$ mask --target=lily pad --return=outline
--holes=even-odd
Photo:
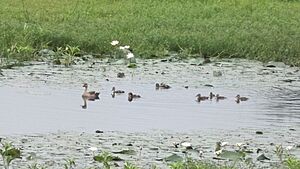
[[[218,77],[222,76],[222,72],[220,71],[213,71],[213,75],[214,77]]]
[[[134,63],[131,63],[126,67],[131,68],[136,68],[138,66]]]
[[[183,161],[183,158],[180,156],[176,154],[173,154],[163,159],[167,162],[178,162]]]
[[[130,149],[125,149],[127,150],[116,151],[112,153],[117,154],[121,154],[132,155],[136,155],[136,152],[135,151]]]
[[[241,159],[243,159],[246,155],[244,152],[240,151],[233,151],[223,150],[221,154],[218,156],[226,159],[236,160]]]
[[[114,64],[119,65],[123,65],[127,62],[126,61],[125,59],[120,59],[115,62],[114,63]]]
[[[98,155],[93,157],[94,160],[100,162],[104,162],[107,161],[105,162],[114,161],[124,161],[124,160],[117,156],[107,155],[109,154],[105,155]]]
[[[271,159],[267,157],[263,154],[260,154],[257,158],[258,161],[270,160]]]

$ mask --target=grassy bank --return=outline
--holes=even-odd
[[[32,52],[44,48],[56,49],[56,47],[65,47],[66,45],[79,46],[82,51],[105,54],[110,53],[113,49],[109,42],[113,40],[118,40],[123,44],[130,45],[139,57],[161,57],[171,51],[180,52],[187,54],[198,54],[202,56],[237,57],[256,59],[264,61],[272,60],[300,66],[300,2],[296,0],[227,0],[223,1],[195,0],[188,1],[176,0],[167,0],[163,1],[155,0],[143,1],[131,0],[7,0],[1,0],[0,5],[0,49],[2,57],[13,57],[22,60],[32,59]]]

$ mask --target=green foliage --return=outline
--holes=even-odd
[[[288,169],[299,169],[300,167],[300,160],[295,158],[296,157],[290,156],[285,160],[284,164],[285,163]]]
[[[72,159],[66,159],[65,162],[67,163],[64,164],[64,168],[67,169],[75,169],[76,165],[75,161]]]
[[[114,161],[122,161],[122,159],[116,156],[113,156],[108,153],[108,152],[104,152],[98,155],[93,157],[94,160],[98,162],[102,163],[105,168],[106,169],[110,169],[111,165],[111,162]]]
[[[128,162],[125,162],[124,167],[124,169],[140,169],[138,167]]]
[[[19,158],[21,158],[21,154],[20,150],[14,147],[13,146],[11,143],[2,143],[1,141],[2,148],[1,146],[0,153],[1,155],[3,160],[4,168],[7,169],[9,168],[11,162],[16,159]]]
[[[33,164],[28,166],[28,169],[45,169],[47,168],[43,166],[36,163]]]
[[[187,2],[180,0],[167,0],[163,1],[155,0],[148,1],[128,0],[113,1],[109,0],[87,0],[72,2],[65,0],[57,0],[51,1],[51,7],[42,0],[22,0],[22,4],[18,1],[2,0],[0,4],[0,16],[1,20],[0,29],[0,54],[5,57],[13,57],[19,60],[32,60],[32,51],[37,51],[47,46],[50,50],[59,47],[64,47],[67,43],[71,46],[80,46],[80,49],[86,52],[111,54],[114,49],[109,43],[113,40],[118,40],[123,44],[131,44],[135,54],[141,57],[162,57],[173,51],[180,53],[182,57],[192,54],[198,54],[202,56],[237,57],[256,59],[263,61],[275,60],[295,65],[300,65],[300,21],[300,5],[299,0],[256,0],[222,1],[192,0]],[[7,52],[17,43],[18,48]],[[72,57],[77,52],[70,50],[69,53]]]
[[[227,169],[231,168],[229,169],[234,169],[234,167],[221,166],[209,163],[199,161],[190,159],[188,158],[186,161],[182,162],[176,162],[169,165],[170,168],[173,169]]]
[[[56,49],[55,58],[53,61],[54,65],[55,64],[61,65],[60,64],[67,66],[67,67],[73,64],[74,60],[74,56],[79,54],[80,50],[81,51],[79,47],[78,46],[74,46],[66,45],[66,47],[65,48],[61,47],[57,47]]]

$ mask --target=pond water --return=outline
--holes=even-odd
[[[284,127],[300,129],[300,73],[299,69],[280,64],[268,67],[259,62],[237,59],[235,60],[220,60],[201,66],[193,63],[198,60],[192,60],[171,62],[158,60],[138,60],[138,67],[134,69],[127,68],[126,65],[104,60],[94,60],[67,68],[44,63],[35,63],[29,66],[19,67],[3,70],[4,76],[0,77],[0,134],[15,134],[55,132],[59,130],[66,131],[85,131],[92,132],[96,130],[125,131],[143,131],[156,130],[187,131],[205,129],[221,129],[258,128],[272,128],[277,131]],[[81,108],[84,102],[81,96],[83,92],[82,83],[89,83],[89,90],[100,91],[100,100],[88,101],[86,109]],[[228,97],[218,102],[214,99],[205,101],[199,103],[195,101],[195,94],[208,95],[210,91]],[[155,82],[163,82],[170,85],[172,89],[155,90]],[[138,93],[143,97],[128,103],[127,92]],[[111,97],[111,90],[112,86],[126,91],[126,93],[118,95],[114,98]],[[247,101],[237,104],[234,97],[238,94],[251,98]],[[125,78],[117,78],[117,72],[125,72]],[[209,88],[208,84],[214,86]]]

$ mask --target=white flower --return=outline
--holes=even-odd
[[[220,146],[223,147],[228,145],[230,143],[226,142],[221,142]]]
[[[120,43],[119,42],[119,41],[115,40],[111,42],[111,45],[115,46]]]
[[[134,58],[134,54],[130,52],[131,53],[129,53],[125,56],[127,56],[127,59]]]
[[[182,142],[181,145],[182,146],[187,148],[188,147],[192,147],[192,144],[188,142]]]
[[[292,150],[294,147],[295,146],[287,146],[285,149],[288,151]]]
[[[222,153],[223,149],[219,149],[221,150],[215,151],[215,154],[218,156]]]
[[[92,151],[97,151],[99,149],[96,147],[90,147],[89,150]]]
[[[123,50],[129,49],[131,47],[127,45],[123,46],[120,46],[119,49]],[[128,51],[129,51],[130,50],[128,50]]]
[[[236,146],[240,148],[242,148],[240,147],[247,145],[244,143],[236,143]]]

